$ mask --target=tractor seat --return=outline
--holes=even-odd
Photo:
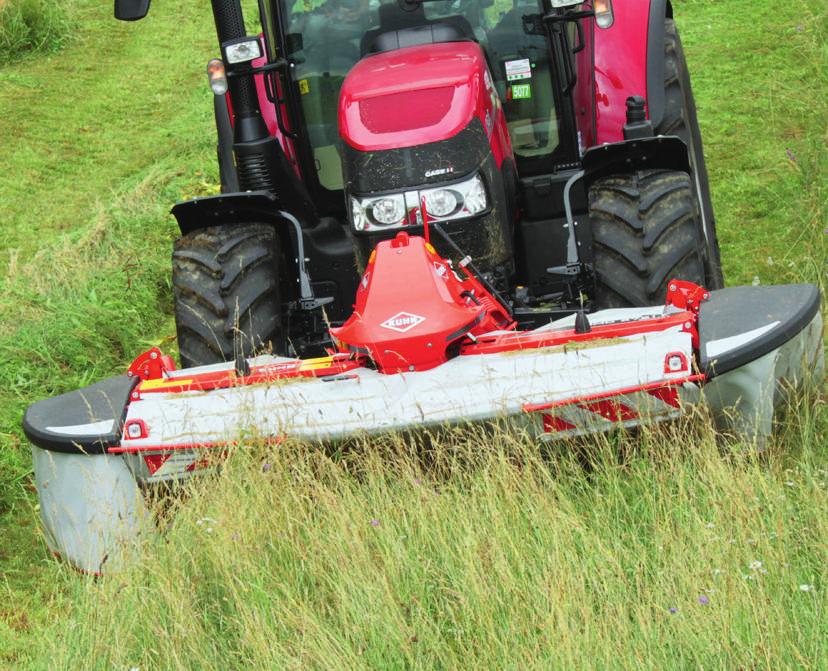
[[[449,42],[466,41],[473,39],[456,25],[444,22],[437,22],[431,24],[414,27],[382,32],[375,32],[374,36],[369,33],[365,35],[366,39],[363,43],[363,55],[386,52],[408,47]]]
[[[426,19],[422,3],[416,5],[413,11],[405,10],[397,3],[381,4],[378,12],[379,26],[363,35],[360,46],[361,56],[395,50],[406,47],[417,46],[445,42],[468,41],[476,41],[474,31],[468,19],[459,15],[444,17],[434,20]]]

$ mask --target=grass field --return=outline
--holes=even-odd
[[[208,7],[201,1],[155,2],[146,21],[128,26],[111,20],[111,4],[79,0],[72,4],[72,32],[59,53],[30,56],[0,69],[0,126],[4,174],[0,184],[0,669],[499,668],[828,669],[828,447],[828,411],[824,398],[807,398],[790,412],[762,461],[746,456],[744,446],[718,444],[703,421],[692,421],[640,439],[587,444],[541,456],[519,436],[472,432],[447,435],[430,451],[390,440],[357,447],[338,459],[302,445],[239,452],[217,481],[198,485],[135,570],[100,583],[82,578],[49,557],[41,537],[29,461],[18,423],[27,403],[122,370],[134,354],[154,343],[174,352],[168,266],[175,225],[167,210],[173,201],[216,190],[211,105],[202,66],[216,51]],[[675,9],[693,75],[728,283],[812,281],[824,286],[828,256],[826,18],[819,6],[804,2],[676,0]]]
[[[72,30],[70,0],[3,0],[0,4],[0,64],[7,63],[32,54],[53,52],[65,44]]]

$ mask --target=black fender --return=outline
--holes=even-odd
[[[175,217],[182,235],[187,235],[195,231],[217,225],[231,225],[245,223],[271,223],[275,225],[283,223],[279,202],[270,191],[248,191],[227,193],[184,201],[175,204],[170,213]]]
[[[293,277],[285,277],[288,286],[297,286],[298,302],[301,309],[309,310],[331,301],[333,299],[315,299],[311,285],[311,281],[305,265],[305,249],[302,225],[298,219],[290,213],[280,209],[279,200],[270,191],[246,191],[193,199],[177,203],[171,210],[183,235],[212,226],[229,226],[248,223],[263,223],[273,225],[289,265],[294,271]]]
[[[657,136],[655,137],[634,139],[592,147],[585,152],[582,163],[584,173],[583,178],[586,190],[596,180],[612,174],[627,174],[640,170],[663,169],[690,173],[689,153],[686,144],[677,136]]]
[[[658,127],[662,120],[665,106],[664,93],[664,61],[665,19],[673,17],[673,11],[669,0],[650,0],[650,7],[648,23],[647,64],[647,98],[649,118],[654,128]]]

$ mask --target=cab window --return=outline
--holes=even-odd
[[[536,164],[552,154],[559,145],[559,117],[556,110],[547,41],[544,36],[530,35],[523,30],[522,15],[541,11],[536,0],[516,0],[512,3],[488,0],[447,0],[423,3],[420,11],[405,13],[396,0],[299,0],[288,7],[288,31],[302,34],[302,48],[290,55],[299,92],[306,130],[320,184],[330,191],[342,190],[343,183],[338,146],[337,114],[339,93],[345,76],[363,55],[367,31],[404,28],[445,19],[461,20],[484,50],[503,104],[513,148],[519,164],[526,161]],[[380,16],[389,24],[380,26]]]

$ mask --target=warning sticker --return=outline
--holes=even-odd
[[[527,84],[513,84],[511,87],[511,97],[513,100],[526,99],[530,99],[532,96],[531,84],[525,83]]]
[[[307,79],[303,79],[298,82],[300,94],[304,95],[309,93],[310,91],[309,83]]]
[[[506,77],[507,81],[513,81],[526,79],[530,79],[532,75],[531,70],[531,64],[529,59],[518,59],[520,60],[505,61]]]

